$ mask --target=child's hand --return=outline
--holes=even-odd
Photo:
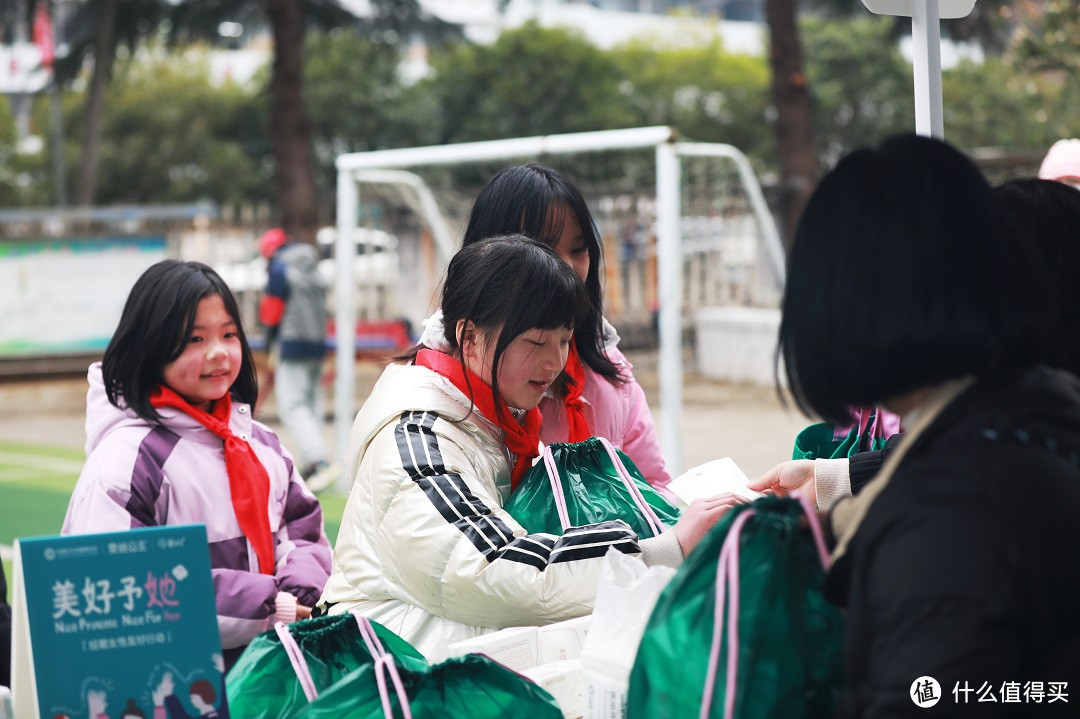
[[[91,719],[97,719],[100,715],[104,714],[107,707],[106,694],[104,691],[96,690],[89,690],[87,693],[87,698],[88,712]]]
[[[747,487],[752,490],[781,497],[789,495],[793,491],[798,490],[809,499],[812,504],[816,504],[816,485],[814,481],[814,460],[790,460],[776,465],[759,478],[749,483]]]
[[[157,687],[152,693],[152,700],[155,707],[163,706],[165,697],[174,694],[174,683],[172,677],[171,672],[166,671],[163,675]]]
[[[688,556],[698,544],[703,536],[712,528],[727,511],[737,504],[744,504],[749,502],[745,498],[729,493],[723,493],[713,497],[694,500],[672,529],[675,533],[683,552],[683,556]]]

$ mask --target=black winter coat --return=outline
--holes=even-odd
[[[844,554],[828,572],[826,591],[830,599],[848,610],[845,643],[845,689],[841,712],[843,717],[1005,717],[1080,716],[1080,381],[1065,372],[1038,368],[983,379],[959,395],[909,447],[888,484],[872,504]],[[940,701],[930,709],[921,709],[913,702],[913,682],[928,675],[940,684]],[[1064,690],[1068,700],[1049,703]]]

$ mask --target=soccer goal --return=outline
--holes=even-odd
[[[659,335],[660,438],[672,475],[682,471],[681,422],[684,333],[696,308],[720,305],[777,307],[784,278],[784,250],[756,177],[746,156],[731,145],[681,142],[672,128],[662,126],[344,154],[338,157],[336,265],[345,270],[336,275],[337,348],[335,397],[336,435],[340,455],[346,445],[354,411],[355,375],[353,348],[356,311],[350,267],[356,244],[349,239],[362,227],[382,230],[397,236],[400,270],[395,296],[397,314],[417,323],[435,309],[435,292],[451,255],[456,251],[474,198],[495,172],[510,164],[541,162],[569,175],[583,190],[604,242],[605,314],[625,337]]]

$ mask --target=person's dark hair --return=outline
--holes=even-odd
[[[126,705],[121,713],[121,719],[145,719],[145,712],[138,707],[133,698],[128,698]]]
[[[600,235],[582,193],[572,180],[555,170],[539,164],[508,166],[495,175],[481,191],[474,202],[463,238],[463,247],[492,236],[520,233],[549,245],[556,244],[566,212],[570,212],[580,226],[590,258],[589,271],[585,283],[588,293],[588,313],[575,332],[577,350],[583,363],[610,382],[621,383],[626,380],[604,352],[602,286],[603,256]]]
[[[234,296],[222,278],[210,267],[202,263],[164,260],[148,268],[137,280],[126,301],[118,326],[105,351],[102,361],[102,371],[107,397],[114,406],[125,405],[143,419],[156,422],[160,417],[150,403],[150,394],[163,383],[163,367],[180,356],[193,329],[197,307],[201,300],[212,295],[220,296],[227,312],[235,322],[242,349],[241,371],[229,391],[235,399],[254,406],[258,395],[258,385],[254,362],[241,322],[240,314]]]
[[[970,159],[943,141],[911,135],[890,138],[876,148],[853,151],[823,178],[810,199],[796,230],[783,302],[777,357],[782,357],[792,394],[801,410],[839,424],[851,423],[849,405],[872,405],[954,378],[1034,362],[1040,357],[1052,323],[1046,273],[1036,250],[995,206],[989,184]]]
[[[217,698],[217,693],[212,684],[207,679],[198,679],[189,686],[189,695],[198,695],[205,702],[210,705],[213,705]]]
[[[488,342],[495,338],[492,356],[491,389],[494,400],[499,398],[497,367],[508,345],[519,335],[532,329],[577,328],[586,315],[587,292],[580,278],[549,246],[522,235],[505,235],[485,239],[465,246],[456,253],[449,263],[441,296],[445,338],[453,355],[465,366],[457,330],[459,321],[471,322]],[[422,346],[418,345],[399,359],[414,359]]]
[[[1056,292],[1057,306],[1057,325],[1048,349],[1046,362],[1080,376],[1080,189],[1058,181],[1031,178],[1009,180],[994,189],[994,199],[998,206],[1026,231],[1025,237],[1040,249],[1045,260]]]

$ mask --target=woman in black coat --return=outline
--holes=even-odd
[[[847,406],[881,404],[902,416],[906,435],[880,472],[857,497],[840,502],[827,517],[836,545],[826,587],[828,597],[846,609],[844,717],[922,716],[919,706],[937,700],[926,716],[1074,716],[1080,677],[1080,466],[1080,382],[1069,373],[1040,365],[1057,319],[1052,281],[1035,245],[994,204],[989,185],[969,159],[942,141],[905,135],[847,156],[824,178],[808,204],[796,234],[785,293],[779,347],[793,395],[801,408],[837,423],[850,423]]]

